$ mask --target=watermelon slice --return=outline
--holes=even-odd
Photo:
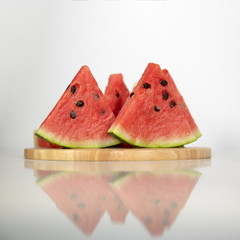
[[[83,66],[79,71],[56,105],[44,121],[36,132],[37,135],[56,145],[71,148],[100,148],[118,144],[119,141],[108,135],[107,131],[111,125],[115,118],[113,113],[99,87],[90,70],[87,66]]]
[[[123,202],[134,214],[152,235],[162,235],[165,229],[171,226],[184,206],[196,184],[201,174],[199,172],[192,170],[173,170],[169,171],[156,173],[133,173],[118,180],[112,184],[118,194]]]
[[[122,74],[111,74],[108,81],[108,84],[105,90],[105,97],[109,104],[115,116],[119,115],[118,114],[125,102],[130,93],[129,92],[125,84],[124,83]]]
[[[36,135],[35,134],[34,132],[34,147],[41,148],[64,148],[62,147],[47,141],[44,139]]]
[[[167,71],[168,70],[162,71],[159,65],[150,62],[145,70],[141,78],[133,90],[122,109],[108,131],[108,133],[114,136],[124,142],[141,147],[174,147],[183,145],[197,140],[201,135],[182,97],[176,87],[170,75]]]

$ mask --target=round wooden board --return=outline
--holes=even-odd
[[[26,159],[45,160],[64,160],[91,161],[144,161],[167,160],[177,160],[200,159],[206,159],[211,157],[211,148],[201,147],[182,147],[178,148],[128,148],[124,149],[120,148],[114,148],[92,149],[48,149],[34,148],[24,149],[24,156]]]

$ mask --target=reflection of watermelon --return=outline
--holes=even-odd
[[[129,92],[125,84],[124,83],[122,74],[111,74],[109,78],[108,85],[105,90],[105,97],[109,104],[109,105],[116,117],[124,104],[126,100],[129,95]]]
[[[84,174],[61,172],[54,173],[47,171],[38,171],[35,176],[39,178],[38,183],[41,187],[51,198],[56,204],[58,208],[68,216],[84,233],[88,234],[92,233],[106,210],[107,210],[113,222],[124,222],[128,211],[119,198],[108,183],[113,176],[117,178],[117,175],[112,173],[99,175],[90,174]]]
[[[132,174],[116,181],[113,184],[117,193],[125,204],[144,225],[152,235],[161,235],[165,229],[170,227],[185,204],[200,176],[200,173],[192,170],[188,171],[187,170],[183,171],[177,170],[179,171],[172,171],[160,173]]]
[[[65,147],[76,148],[81,148],[104,147],[118,144],[119,142],[115,139],[107,134],[107,131],[115,118],[104,96],[99,88],[95,79],[87,66],[83,66],[77,74],[56,105],[37,131],[36,134],[52,143]]]
[[[168,170],[159,172],[137,173],[91,173],[63,172],[43,171],[35,171],[35,175],[38,179],[38,183],[42,188],[56,204],[58,208],[86,234],[92,234],[95,228],[99,222],[105,211],[107,211],[113,222],[124,223],[129,209],[139,219],[152,235],[162,235],[165,229],[170,227],[184,206],[201,174],[193,170]]]
[[[66,173],[56,173],[58,174],[51,175],[42,179],[38,182],[41,187],[52,199],[56,203],[57,207],[69,217],[83,232],[87,234],[91,234],[94,230],[99,221],[103,215],[105,211],[106,207],[106,193],[108,192],[109,186],[107,183],[108,179],[105,177],[94,175],[82,175]]]
[[[195,141],[201,135],[188,110],[184,101],[167,71],[163,72],[157,64],[150,63],[146,69],[138,83],[133,90],[108,132],[112,135],[130,144],[142,147],[171,147],[183,145]]]
[[[108,194],[107,206],[107,210],[110,216],[112,221],[118,223],[124,223],[128,212],[128,209],[123,203],[119,197],[114,191],[115,190],[111,189]]]
[[[42,178],[55,173],[55,171],[49,170],[35,170],[34,173],[35,177],[40,180]]]

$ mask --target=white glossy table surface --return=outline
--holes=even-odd
[[[134,163],[130,162],[118,163],[91,163],[87,162],[79,163],[73,162],[41,161],[23,160],[23,151],[10,152],[6,151],[0,151],[0,187],[1,191],[0,200],[0,240],[21,239],[59,239],[171,239],[227,239],[236,240],[240,239],[240,157],[236,154],[218,154],[213,151],[213,156],[211,160],[162,161],[153,163],[149,162]]]

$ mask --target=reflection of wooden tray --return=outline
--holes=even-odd
[[[206,167],[211,165],[211,159],[210,158],[206,159],[182,160],[163,161],[165,160],[159,161],[140,161],[142,162],[136,161],[64,161],[32,160],[25,160],[24,164],[26,168],[37,170],[64,171],[75,172],[81,172],[85,173],[87,172],[91,173],[122,172],[153,172],[165,170],[188,169],[192,169]]]
[[[128,148],[124,149],[120,148],[114,148],[92,149],[48,149],[32,148],[24,150],[24,155],[26,159],[47,160],[67,160],[90,161],[144,161],[167,160],[172,160],[203,159],[211,157],[211,149],[202,147],[182,147],[180,148]]]

